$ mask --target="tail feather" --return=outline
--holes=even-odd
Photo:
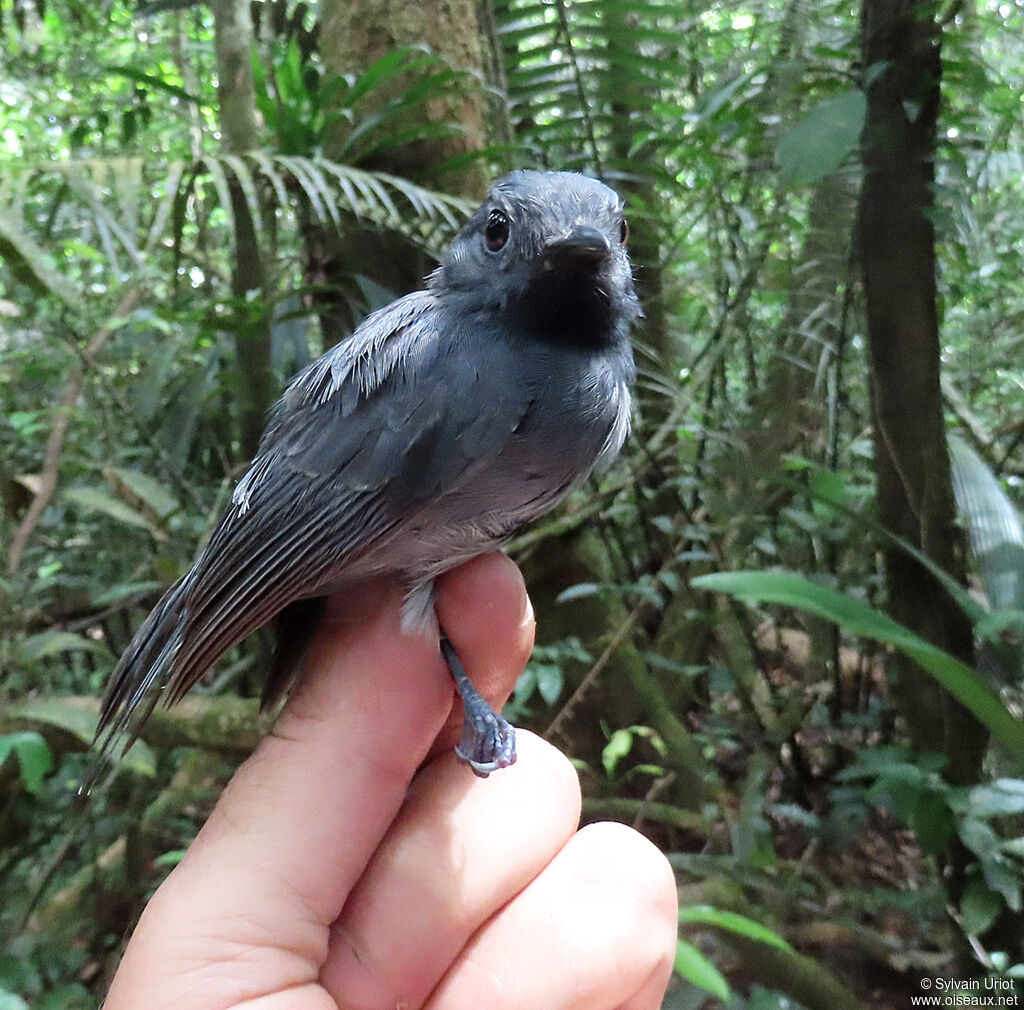
[[[102,702],[96,737],[97,765],[90,780],[94,782],[115,751],[122,755],[137,737],[156,704],[170,705],[181,699],[225,651],[274,618],[290,604],[317,591],[327,573],[357,547],[365,525],[377,517],[380,506],[375,496],[369,496],[360,510],[351,509],[352,499],[343,495],[332,499],[332,508],[301,512],[301,489],[288,497],[284,488],[276,505],[281,515],[293,518],[301,513],[301,521],[243,521],[237,509],[230,509],[222,518],[193,568],[167,591],[139,629],[113,671]],[[282,651],[272,671],[265,700],[277,698],[288,686],[294,666],[308,641]],[[338,533],[338,513],[359,518]]]
[[[134,742],[143,723],[158,700],[161,691],[173,673],[174,663],[182,643],[189,614],[187,604],[191,571],[169,589],[138,630],[113,671],[101,703],[96,742],[101,757],[108,756],[119,744],[121,754]]]

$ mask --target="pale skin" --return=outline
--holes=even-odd
[[[623,825],[604,823],[578,829],[580,795],[577,774],[564,756],[533,734],[519,731],[517,764],[482,781],[454,759],[462,713],[435,642],[400,634],[401,587],[384,581],[332,600],[307,662],[306,675],[270,734],[238,771],[187,854],[152,898],[125,952],[105,1005],[106,1010],[397,1010],[477,1010],[483,1006],[515,1010],[653,1010],[659,1006],[671,971],[676,931],[676,889],[668,862],[650,842]],[[474,681],[491,704],[499,708],[526,662],[533,642],[534,619],[520,573],[510,559],[496,553],[473,561],[439,579],[438,616]]]

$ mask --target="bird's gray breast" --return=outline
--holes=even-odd
[[[552,509],[592,468],[617,454],[629,430],[630,406],[627,365],[602,354],[557,349],[508,361],[505,375],[498,369],[489,371],[479,390],[453,388],[450,395],[457,397],[485,393],[477,400],[481,414],[497,409],[497,402],[510,395],[522,407],[519,419],[497,452],[479,458],[434,498],[408,513],[392,536],[385,539],[362,560],[378,570],[399,571],[414,580],[430,578],[501,543],[520,526]],[[495,363],[505,363],[498,354]]]

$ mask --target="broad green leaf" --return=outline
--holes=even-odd
[[[953,485],[958,509],[965,523],[972,552],[977,559],[986,594],[994,611],[1024,608],[1024,529],[1016,510],[992,472],[980,457],[961,439],[952,436],[948,439],[952,468]]]
[[[1024,529],[1016,510],[987,464],[960,438],[950,435],[949,444],[953,486],[959,515],[965,527],[985,596],[993,613],[975,622],[975,631],[986,643],[986,668],[1004,685],[1018,684],[1024,674],[1024,651],[1020,639],[1020,612],[1024,604]]]
[[[112,655],[105,643],[75,633],[49,630],[29,637],[17,644],[16,653],[19,660],[27,663],[69,651],[85,651],[108,657]]]
[[[54,697],[43,699],[34,699],[11,706],[7,713],[12,719],[30,723],[37,723],[56,727],[70,734],[89,746],[95,735],[98,712],[95,704],[86,705],[72,699]]]
[[[842,514],[844,509],[850,509],[850,497],[848,484],[849,474],[824,468],[813,468],[809,475],[809,484],[816,504],[820,503],[824,507],[820,510],[826,515],[832,512]]]
[[[88,511],[100,512],[123,523],[152,531],[155,527],[146,516],[110,495],[105,489],[94,487],[76,487],[66,489],[63,496]]]
[[[709,925],[728,930],[751,939],[791,953],[794,949],[779,935],[764,925],[738,913],[720,910],[706,904],[679,908],[679,922],[686,924],[695,923]]]
[[[916,796],[907,822],[916,835],[923,852],[933,856],[941,852],[955,832],[956,822],[945,797],[934,792],[923,790]]]
[[[58,698],[36,699],[10,706],[5,714],[8,718],[21,722],[55,727],[75,737],[87,747],[91,746],[95,736],[98,712],[95,702],[86,704],[80,699]],[[154,753],[142,740],[136,740],[124,756],[118,759],[118,765],[150,778],[155,774],[156,762]]]
[[[702,118],[711,118],[723,107],[732,101],[735,95],[748,85],[763,68],[759,67],[734,78],[717,91],[702,99],[697,109],[698,115]]]
[[[556,664],[541,663],[535,666],[537,688],[542,698],[549,706],[553,706],[561,693],[563,686],[563,674],[561,668]]]
[[[980,858],[983,862],[997,851],[999,844],[998,836],[991,826],[984,821],[968,816],[957,825],[958,833],[964,844]]]
[[[135,496],[147,505],[160,519],[164,519],[181,507],[176,497],[159,482],[148,475],[135,470],[119,467],[111,467],[104,473],[111,479],[124,485]]]
[[[998,816],[1015,815],[1024,813],[1024,780],[1003,778],[993,782],[975,787],[970,790],[968,808],[973,816],[983,818]]]
[[[970,936],[977,936],[985,932],[995,921],[1003,907],[1003,903],[999,895],[994,891],[981,879],[973,878],[967,882],[960,904],[960,909],[964,922],[964,931]]]
[[[858,143],[865,119],[867,107],[866,97],[861,90],[850,90],[815,107],[780,139],[777,151],[780,175],[785,183],[796,186],[810,185],[833,172]]]
[[[0,766],[6,760],[9,754],[14,753],[17,758],[23,783],[28,792],[34,794],[39,792],[44,778],[53,766],[53,759],[49,748],[44,739],[39,733],[28,731],[0,735]]]
[[[1024,726],[1014,718],[997,693],[980,680],[970,668],[867,604],[790,572],[753,571],[713,573],[695,578],[690,582],[695,588],[727,593],[746,602],[767,602],[804,610],[834,622],[852,633],[891,645],[914,660],[979,719],[990,731],[1020,762],[1024,764]]]
[[[720,1000],[729,1000],[731,995],[729,987],[724,977],[712,963],[693,945],[681,939],[677,941],[677,949],[673,967],[680,977],[706,991]]]

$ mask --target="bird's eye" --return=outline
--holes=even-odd
[[[511,224],[507,215],[499,210],[492,210],[488,218],[484,231],[485,242],[488,250],[495,253],[500,251],[506,244],[509,237]]]
[[[627,221],[623,218],[620,223],[619,232],[619,240],[621,245],[626,246],[629,236],[629,226]]]

